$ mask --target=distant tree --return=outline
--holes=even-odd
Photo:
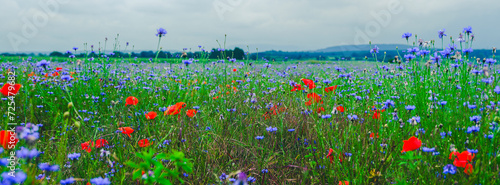
[[[233,57],[237,59],[238,60],[242,60],[245,56],[245,54],[243,50],[237,47],[236,46],[233,52]]]
[[[54,51],[50,53],[49,56],[52,57],[64,57],[64,54],[60,52],[56,51]]]

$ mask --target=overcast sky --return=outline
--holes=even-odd
[[[104,47],[104,38],[108,37],[107,48],[108,52],[112,49],[117,33],[121,51],[125,49],[125,43],[129,42],[128,51],[133,45],[136,50],[156,50],[158,39],[155,35],[158,28],[165,28],[168,32],[160,43],[164,50],[181,50],[185,48],[197,49],[198,44],[207,48],[219,47],[216,40],[223,44],[224,34],[227,34],[227,49],[236,46],[249,47],[251,52],[273,49],[292,51],[314,50],[334,46],[350,44],[367,44],[370,39],[373,44],[392,43],[407,43],[401,36],[404,32],[410,32],[425,40],[435,39],[437,44],[441,43],[436,33],[441,29],[446,29],[445,43],[449,43],[449,35],[455,39],[465,26],[471,26],[475,37],[474,49],[497,47],[500,42],[500,25],[495,19],[500,18],[500,2],[492,0],[349,0],[87,0],[83,1],[69,0],[1,0],[0,13],[1,17],[0,42],[0,52],[11,51],[65,51],[75,47],[83,48],[84,44]]]

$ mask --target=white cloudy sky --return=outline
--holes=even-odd
[[[227,47],[240,46],[249,46],[252,53],[257,47],[261,51],[270,49],[294,51],[303,50],[314,50],[337,45],[364,43],[368,38],[373,44],[390,43],[406,43],[400,36],[405,32],[417,33],[419,37],[426,40],[437,39],[437,31],[445,27],[447,35],[456,38],[463,28],[470,25],[476,37],[474,48],[488,48],[500,46],[499,25],[495,19],[499,17],[500,2],[492,0],[362,0],[84,0],[2,0],[0,8],[1,21],[0,38],[0,52],[9,51],[65,51],[75,47],[83,48],[83,43],[104,46],[104,37],[108,38],[107,50],[111,49],[117,33],[121,35],[119,39],[122,51],[126,41],[137,50],[155,50],[157,44],[156,29],[162,27],[168,31],[167,37],[162,38],[161,46],[167,50],[182,50],[182,48],[196,48],[201,45],[207,48],[218,47],[216,40],[222,41],[227,33]],[[49,3],[56,3],[56,8],[50,7],[48,14],[43,5]],[[374,14],[384,15],[382,19],[387,20],[385,14],[390,16],[389,21],[380,21]]]

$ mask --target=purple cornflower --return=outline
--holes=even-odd
[[[165,29],[161,28],[159,28],[158,30],[157,28],[157,32],[156,36],[161,37],[165,35],[166,33],[167,35],[167,31]]]
[[[441,40],[443,37],[443,36],[447,36],[445,33],[445,29],[441,30],[439,30],[438,32],[438,36]]]
[[[403,38],[407,40],[410,39],[408,38],[412,36],[412,33],[407,32],[403,34],[402,37]]]

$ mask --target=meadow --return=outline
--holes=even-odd
[[[2,96],[0,108],[3,114],[0,134],[2,175],[2,184],[215,184],[500,184],[499,122],[500,88],[497,81],[500,71],[496,62],[494,49],[490,58],[481,59],[468,56],[472,51],[471,31],[464,29],[461,40],[422,42],[408,33],[403,34],[403,42],[414,42],[414,48],[400,52],[399,56],[383,56],[374,45],[370,57],[362,61],[300,61],[272,62],[265,60],[237,60],[222,56],[218,61],[204,58],[146,59],[100,55],[95,58],[0,57]],[[10,147],[11,141],[16,143],[14,148]],[[11,171],[12,160],[16,169]],[[9,131],[14,124],[16,131]]]

